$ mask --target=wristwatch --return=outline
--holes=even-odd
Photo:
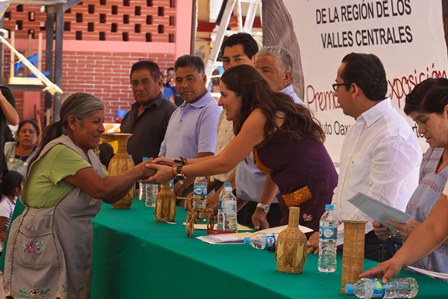
[[[175,179],[176,179],[181,183],[179,184],[183,184],[185,179],[186,179],[186,175],[184,174],[182,169],[183,165],[180,165],[176,167]]]
[[[257,206],[257,208],[260,208],[264,210],[266,214],[269,212],[270,206],[266,204],[258,203]]]

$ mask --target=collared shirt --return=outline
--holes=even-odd
[[[209,91],[195,103],[190,103],[184,102],[172,115],[169,122],[165,138],[162,143],[159,155],[163,156],[176,158],[177,157],[192,158],[196,157],[198,153],[215,152],[218,121],[221,110]]]
[[[378,103],[358,117],[355,123],[349,129],[343,143],[340,161],[340,172],[338,184],[333,201],[335,212],[340,221],[345,220],[360,220],[367,221],[365,233],[372,230],[372,219],[366,215],[347,201],[357,193],[361,192],[397,209],[404,210],[418,183],[419,169],[422,157],[421,148],[410,126],[402,116],[391,105],[390,100],[386,99]],[[338,228],[338,244],[343,243],[343,223]]]
[[[137,117],[139,105],[136,101],[132,106],[132,109],[126,114],[121,123],[120,131],[126,133],[132,133],[132,136],[129,138],[127,146],[128,153],[133,157],[135,164],[141,163],[144,156],[145,157],[157,157],[160,150],[160,146],[164,138],[168,123],[171,115],[177,107],[175,105],[163,98],[162,94],[160,92],[156,100],[149,104],[145,109],[141,115]]]
[[[279,91],[281,92],[288,95],[293,99],[295,103],[300,104],[306,107],[306,105],[298,96],[295,92],[292,85],[290,85]]]
[[[233,121],[228,121],[225,115],[225,111],[223,110],[220,115],[219,120],[217,134],[217,139],[215,155],[219,154],[223,150],[226,148],[229,143],[234,137],[233,125]],[[229,178],[234,169],[226,173],[222,174],[218,174],[211,177],[211,180],[218,180],[224,182]]]
[[[247,158],[239,163],[236,168],[235,184],[237,189],[236,193],[238,198],[248,201],[253,201],[258,202],[261,196],[266,177],[256,166],[253,157],[252,152]],[[293,99],[295,103],[300,104],[306,107],[304,103],[297,95],[294,90],[292,85],[288,85],[290,86],[285,87],[281,92],[288,95]],[[273,202],[277,202],[275,198]]]

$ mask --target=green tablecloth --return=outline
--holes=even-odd
[[[274,253],[267,251],[260,251],[245,245],[210,245],[193,238],[188,238],[185,233],[185,227],[181,224],[185,219],[186,212],[178,208],[176,220],[179,224],[154,223],[153,208],[146,208],[143,203],[135,201],[129,210],[116,210],[105,204],[94,221],[94,248],[92,299],[109,298],[246,298],[354,298],[339,294],[341,277],[340,278],[341,257],[338,257],[338,271],[334,273],[318,273],[317,268],[317,255],[308,254],[303,274],[289,274],[276,272]],[[418,298],[448,298],[448,283],[405,271],[400,275],[416,277],[420,286]],[[366,259],[365,264],[366,270],[377,263]],[[202,231],[195,231],[195,237],[206,233]]]

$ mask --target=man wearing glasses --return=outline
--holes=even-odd
[[[352,53],[345,56],[337,72],[336,82],[332,85],[336,96],[344,114],[351,116],[355,119],[355,123],[351,125],[344,140],[341,152],[339,181],[332,202],[335,208],[335,212],[339,220],[367,220],[365,234],[365,257],[377,261],[383,261],[383,241],[377,238],[372,228],[372,219],[353,206],[347,201],[357,193],[361,192],[393,207],[404,210],[410,197],[417,186],[420,164],[422,155],[420,146],[410,126],[392,105],[387,95],[387,81],[384,68],[378,57],[372,54],[364,54]],[[314,233],[310,238],[308,252],[317,252],[319,233]],[[343,224],[338,226],[338,245],[342,244],[343,238]]]

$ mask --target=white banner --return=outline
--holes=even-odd
[[[339,162],[340,154],[343,138],[354,119],[344,115],[338,104],[337,98],[333,94],[331,84],[335,82],[337,68],[345,55],[351,52],[372,53],[378,56],[384,64],[388,80],[388,92],[393,105],[407,118],[417,136],[416,124],[403,113],[405,96],[411,91],[416,84],[429,77],[447,77],[446,72],[448,68],[447,50],[443,25],[441,1],[393,0],[370,1],[344,0],[333,1],[329,0],[282,0],[292,18],[294,30],[299,44],[304,80],[304,100],[322,124],[327,135],[326,146],[334,162]],[[418,136],[424,152],[428,146],[424,139]]]

